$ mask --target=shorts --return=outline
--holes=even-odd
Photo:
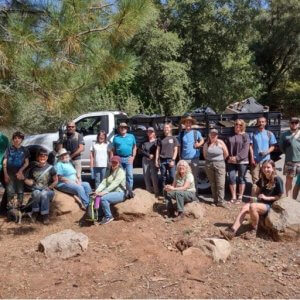
[[[283,174],[287,176],[294,177],[300,172],[300,162],[286,162],[284,166],[284,169]]]
[[[263,202],[259,202],[257,203],[264,204],[265,205],[267,210],[264,215],[265,216],[268,214],[271,208],[272,204],[268,204]]]
[[[300,186],[300,174],[297,175],[296,185],[299,186]]]

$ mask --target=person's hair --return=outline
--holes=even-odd
[[[104,142],[107,143],[107,134],[104,130],[100,130],[97,135],[96,142],[99,142],[100,135],[103,134],[104,134],[105,138],[104,137]]]
[[[13,133],[12,138],[13,140],[16,136],[17,137],[21,139],[24,140],[24,136],[25,137],[23,133],[19,131],[17,131]]]
[[[260,117],[258,117],[256,121],[256,124],[258,124],[258,121],[261,119],[265,119],[263,120],[267,121],[266,117],[262,116]]]
[[[39,157],[41,155],[47,155],[48,157],[48,151],[46,149],[42,148],[40,148],[37,152],[36,158],[37,157]]]
[[[242,133],[246,131],[246,124],[244,120],[242,119],[237,119],[234,124],[235,125],[239,123],[243,126],[242,127],[241,131]]]
[[[261,167],[260,172],[260,176],[262,180],[263,185],[267,184],[266,185],[269,190],[270,189],[275,186],[275,177],[277,176],[275,162],[273,160],[269,159],[269,160],[264,161]],[[273,170],[271,175],[269,179],[268,180],[266,176],[263,172],[263,166],[267,164],[270,164],[272,166]]]
[[[171,122],[165,122],[163,128],[166,126],[169,126],[170,127],[171,135],[172,135],[173,126]]]
[[[191,169],[188,163],[184,160],[180,160],[177,164],[176,171],[176,176],[175,174],[176,179],[179,178],[179,168],[177,168],[181,165],[184,165],[186,169],[185,178],[189,172],[190,173],[191,173]]]

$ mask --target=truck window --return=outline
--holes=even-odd
[[[82,136],[91,135],[95,135],[101,130],[106,130],[106,128],[104,120],[105,120],[104,116],[95,116],[93,117],[87,117],[80,120],[76,123],[76,127],[78,132],[82,134],[84,135]]]

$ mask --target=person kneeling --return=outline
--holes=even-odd
[[[55,168],[47,163],[48,155],[47,151],[44,149],[40,149],[37,154],[37,162],[34,162],[33,166],[27,172],[25,180],[25,184],[33,190],[31,195],[32,199],[32,217],[35,221],[37,215],[40,213],[43,218],[43,224],[48,225],[49,223],[49,215],[50,203],[54,197],[54,193],[53,188],[57,185],[58,179]]]
[[[113,156],[110,161],[111,162],[111,166],[108,172],[103,180],[96,190],[95,195],[101,197],[100,203],[99,214],[99,218],[103,220],[101,220],[100,224],[107,224],[114,220],[110,208],[110,204],[114,204],[119,203],[124,201],[125,197],[126,183],[126,179],[125,172],[122,168],[120,164],[122,159],[118,156]]]
[[[251,221],[252,228],[249,236],[256,236],[257,229],[259,220],[259,215],[267,215],[270,209],[273,202],[281,198],[284,192],[283,187],[283,182],[281,178],[276,174],[275,163],[271,160],[266,160],[262,165],[260,172],[260,178],[256,184],[257,186],[255,194],[257,196],[253,198],[252,203],[248,203],[244,205],[241,211],[237,217],[233,225],[225,230],[221,230],[221,233],[226,239],[231,240],[236,234],[242,223],[244,219],[246,214],[249,213]]]
[[[191,202],[196,199],[196,192],[194,180],[194,177],[188,164],[185,160],[180,160],[177,165],[177,168],[175,178],[173,185],[166,185],[164,189],[165,199],[167,205],[168,217],[175,217],[174,212],[175,212],[173,204],[171,199],[175,199],[177,203],[178,218],[181,219],[184,217],[184,203]]]

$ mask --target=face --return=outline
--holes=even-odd
[[[263,163],[262,170],[266,177],[269,177],[272,173],[274,170],[273,166],[269,163],[265,163],[264,165]]]
[[[169,125],[165,125],[164,128],[164,132],[165,136],[169,135],[171,132],[171,126]]]
[[[47,162],[48,156],[49,155],[45,154],[41,153],[43,154],[39,154],[37,158],[37,161],[41,164],[45,164]]]
[[[99,136],[99,140],[98,138],[99,142],[104,142],[105,140],[105,134],[103,133],[102,132]]]
[[[72,134],[76,131],[76,126],[74,122],[71,122],[67,124],[67,133]]]
[[[218,134],[214,133],[210,133],[209,136],[211,140],[216,140],[218,138]]]
[[[295,121],[291,121],[290,124],[290,128],[292,131],[296,131],[299,127],[299,122]]]
[[[127,133],[127,127],[123,126],[120,126],[119,129],[120,134],[123,135]]]
[[[190,120],[186,120],[184,123],[186,129],[188,129],[188,130],[192,128],[192,122]]]
[[[242,131],[243,125],[241,122],[236,122],[235,125],[235,132],[238,133]]]
[[[22,138],[16,136],[16,137],[13,138],[13,144],[15,147],[19,147],[21,144],[23,140]]]
[[[119,162],[113,161],[111,161],[111,166],[113,170],[117,169],[119,166]]]
[[[263,129],[265,128],[266,124],[266,119],[264,118],[259,118],[257,121],[257,127]]]
[[[147,133],[149,139],[156,137],[155,136],[155,132],[151,130],[148,130]]]
[[[186,170],[186,169],[185,165],[181,164],[180,164],[177,166],[180,174],[184,174]]]
[[[64,155],[60,156],[60,160],[63,162],[69,162],[70,158],[68,153],[65,153],[67,154],[62,154]]]

